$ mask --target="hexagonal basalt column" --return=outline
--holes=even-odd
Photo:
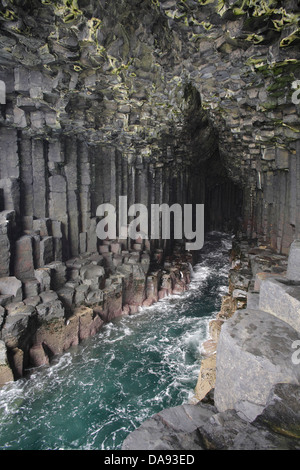
[[[215,391],[215,404],[220,412],[229,409],[235,409],[249,420],[253,420],[261,412],[267,401],[272,386],[279,382],[300,384],[300,366],[293,364],[292,358],[293,352],[292,345],[295,340],[299,339],[299,335],[291,326],[265,311],[248,309],[235,312],[237,313],[223,325],[221,332],[217,350],[217,367]]]

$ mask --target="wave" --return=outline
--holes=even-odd
[[[146,419],[162,409],[189,401],[193,393],[201,363],[201,344],[207,338],[208,322],[217,312],[221,297],[227,289],[228,258],[227,253],[231,238],[222,234],[212,233],[200,255],[199,261],[194,268],[189,289],[182,295],[168,297],[149,307],[142,308],[135,315],[122,317],[105,326],[98,334],[59,357],[50,365],[31,371],[30,378],[9,384],[0,390],[0,449],[103,449],[119,449],[127,434],[137,427]]]

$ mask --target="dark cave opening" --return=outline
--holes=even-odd
[[[205,232],[216,231],[232,232],[235,233],[240,229],[242,222],[243,200],[243,190],[242,186],[237,185],[229,176],[226,164],[223,160],[219,148],[219,140],[218,133],[214,127],[206,111],[203,107],[201,97],[199,91],[190,83],[185,87],[184,94],[184,98],[188,105],[185,114],[185,125],[183,133],[186,139],[186,146],[191,159],[190,176],[192,184],[190,188],[188,200],[193,204],[204,204],[205,208]]]

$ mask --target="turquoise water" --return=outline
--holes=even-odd
[[[227,292],[228,250],[230,246],[230,237],[220,234],[213,234],[209,238],[200,255],[189,290],[182,296],[172,296],[132,316],[123,317],[104,327],[98,335],[75,347],[56,359],[51,365],[33,370],[30,378],[11,383],[0,390],[0,449],[28,450],[67,449],[85,450],[94,449],[111,450],[120,449],[124,438],[146,419],[162,409],[187,402],[193,395],[201,363],[201,343],[207,336],[208,321],[218,312],[222,295]]]

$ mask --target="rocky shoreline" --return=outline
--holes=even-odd
[[[272,248],[264,244],[257,246],[255,242],[246,240],[240,241],[235,238],[230,254],[230,259],[231,267],[228,274],[228,295],[223,297],[220,311],[215,318],[210,321],[209,326],[209,336],[201,346],[201,351],[203,357],[198,381],[195,391],[195,401],[202,400],[208,392],[214,388],[216,379],[216,357],[218,341],[221,333],[221,328],[225,321],[232,317],[236,311],[257,306],[260,287],[262,281],[268,278],[276,277],[279,275],[286,275],[288,260],[288,255],[276,254]]]
[[[278,254],[266,245],[257,246],[245,241],[234,243],[231,257],[232,265],[229,274],[229,295],[223,298],[221,310],[215,319],[211,320],[209,329],[210,337],[202,346],[204,358],[202,362],[194,399],[191,403],[163,410],[145,422],[125,439],[122,450],[257,450],[300,449],[300,417],[298,404],[300,396],[300,369],[297,361],[293,360],[294,345],[299,337],[300,286],[299,277],[299,240],[291,245],[289,256]]]
[[[155,250],[152,254],[141,244],[137,243],[127,251],[119,240],[107,241],[99,247],[99,252],[85,253],[66,261],[52,261],[40,268],[32,270],[32,277],[28,277],[22,281],[13,276],[0,278],[1,323],[0,330],[0,386],[25,376],[30,369],[51,363],[52,358],[64,352],[100,331],[103,325],[122,315],[133,315],[141,307],[149,306],[168,295],[184,293],[190,281],[190,266],[193,261],[191,255],[177,247],[171,257],[166,257],[162,249]],[[22,239],[27,242],[28,236]]]

